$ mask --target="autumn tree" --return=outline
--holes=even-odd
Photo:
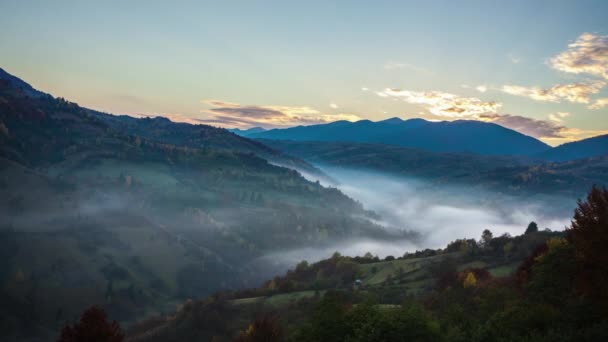
[[[117,321],[108,322],[105,310],[97,306],[93,306],[82,313],[80,321],[72,325],[67,325],[63,328],[60,336],[57,342],[120,342],[124,341],[124,335]]]
[[[255,320],[248,326],[247,330],[241,333],[234,341],[237,342],[278,342],[283,340],[283,335],[280,326],[274,318],[266,316],[267,317],[262,317]]]
[[[608,309],[608,287],[600,285],[608,283],[608,189],[594,186],[588,194],[585,201],[579,200],[568,234],[568,238],[574,246],[580,272],[577,283],[578,287],[582,294],[600,300]]]

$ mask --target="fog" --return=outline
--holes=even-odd
[[[574,199],[533,197],[526,199],[488,192],[475,188],[443,184],[439,186],[417,179],[398,178],[377,173],[331,167],[320,168],[338,183],[325,186],[335,186],[349,196],[363,204],[366,209],[373,210],[381,216],[380,224],[387,229],[410,230],[421,234],[421,238],[416,241],[387,242],[368,240],[341,242],[333,246],[322,249],[302,249],[283,253],[282,257],[289,260],[302,259],[321,259],[330,255],[334,251],[339,251],[345,255],[362,255],[369,251],[377,256],[398,255],[417,250],[443,248],[450,242],[460,238],[470,238],[479,239],[483,230],[490,229],[496,237],[506,233],[513,235],[521,235],[531,221],[536,221],[540,229],[562,230],[569,225],[572,211],[576,203]],[[304,175],[313,181],[310,175]],[[560,211],[555,208],[566,208]]]

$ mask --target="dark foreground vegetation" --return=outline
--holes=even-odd
[[[535,222],[530,223],[524,235],[493,237],[489,230],[485,230],[480,240],[456,240],[441,250],[427,250],[381,260],[370,255],[355,258],[345,257],[337,253],[332,258],[309,265],[304,261],[284,276],[276,277],[257,289],[218,293],[203,300],[187,302],[172,315],[154,317],[126,329],[126,341],[471,341],[599,341],[608,339],[608,256],[608,190],[594,187],[584,201],[579,201],[570,227],[564,232],[539,231]],[[122,334],[102,315],[98,315],[105,334],[114,331],[116,335],[102,341],[120,341]],[[80,328],[76,325],[65,329],[60,341],[85,341],[81,339],[65,339],[65,334]],[[80,325],[92,324],[85,319],[90,312],[84,312]]]

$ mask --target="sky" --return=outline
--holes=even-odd
[[[167,116],[172,120],[242,128],[261,126],[267,128],[323,123],[338,120],[381,120],[393,117],[408,118],[420,117],[430,120],[478,120],[497,123],[540,139],[552,145],[608,133],[608,1],[222,1],[50,1],[0,0],[0,67],[32,84],[38,89],[97,110],[137,116]]]

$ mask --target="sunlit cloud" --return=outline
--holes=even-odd
[[[602,98],[595,100],[594,103],[587,107],[590,109],[597,110],[597,109],[601,109],[608,106],[608,98]]]
[[[558,112],[556,113],[552,113],[548,115],[549,119],[550,120],[557,123],[561,123],[565,117],[567,117],[571,114],[567,112]]]
[[[466,84],[462,84],[461,87],[467,89],[474,89],[479,92],[484,93],[489,89],[488,86],[484,85],[484,84],[476,86],[471,86]]]
[[[449,93],[437,91],[418,92],[414,91],[388,88],[377,93],[378,96],[388,98],[399,99],[409,103],[421,105],[433,115],[446,117],[457,118],[472,117],[488,113],[495,113],[503,104],[493,101],[486,102],[474,97],[464,97]]]
[[[478,92],[485,93],[488,89],[486,85],[480,85],[475,88]]]
[[[550,88],[546,89],[538,87],[529,87],[514,85],[506,85],[501,88],[502,91],[511,95],[527,97],[531,99],[539,101],[554,102],[558,103],[564,100],[575,103],[581,103],[588,104],[591,100],[589,96],[598,93],[607,83],[603,81],[595,80],[593,81],[589,81],[566,84],[558,84]]]
[[[583,129],[573,128],[564,127],[560,133],[560,137],[551,137],[540,139],[547,143],[554,146],[560,144],[576,141],[602,135],[608,134],[608,130],[587,130]]]
[[[329,106],[330,108],[335,109],[336,109],[340,107],[338,105],[334,103],[330,103]]]
[[[229,102],[214,100],[202,101],[211,108],[200,111],[208,117],[204,119],[195,119],[199,123],[213,124],[228,127],[247,127],[254,126],[277,127],[285,127],[297,125],[303,125],[325,123],[341,120],[355,121],[361,119],[359,116],[347,113],[329,114],[323,113],[313,108],[306,106],[286,106],[266,105],[262,106],[254,105],[243,105]]]
[[[602,77],[608,80],[608,35],[603,36],[590,33],[583,33],[573,43],[569,44],[567,50],[548,60],[548,64],[555,69],[563,72],[577,74],[587,74]]]

